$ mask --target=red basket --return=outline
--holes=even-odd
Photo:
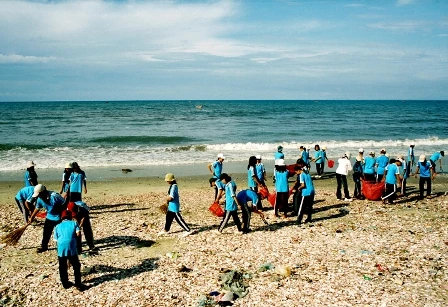
[[[260,188],[258,191],[258,192],[261,196],[264,199],[268,198],[269,194],[269,192],[267,188],[263,187],[264,188]]]
[[[329,168],[333,168],[334,166],[334,162],[335,164],[334,160],[328,160],[328,166]]]
[[[369,182],[363,181],[362,184],[362,192],[365,198],[369,200],[380,200],[385,190],[385,184],[382,182],[377,183],[375,182]]]
[[[219,203],[215,202],[209,207],[209,211],[214,215],[218,217],[220,217],[224,216],[224,212]]]
[[[45,219],[47,214],[45,213],[47,212],[38,212],[36,215],[36,217],[40,218]]]

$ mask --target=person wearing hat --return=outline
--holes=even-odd
[[[239,192],[236,197],[237,197],[238,202],[241,207],[243,224],[242,231],[243,233],[247,233],[251,231],[250,229],[251,211],[261,216],[262,219],[264,219],[264,214],[257,209],[257,205],[262,196],[254,191],[250,189],[246,189]]]
[[[377,174],[377,182],[379,182],[383,181],[383,177],[385,172],[385,169],[389,163],[389,159],[386,155],[386,151],[383,147],[383,149],[381,149],[380,154],[377,158],[376,160]]]
[[[274,161],[281,160],[279,159],[284,159],[283,146],[279,145],[277,148],[277,152],[274,153]],[[275,185],[276,180],[275,175],[275,164],[274,167],[274,171],[273,182]]]
[[[436,171],[436,162],[439,161],[440,161],[440,171],[443,172],[442,165],[442,157],[444,157],[444,151],[440,151],[435,153],[430,157],[430,161],[434,171],[434,173],[438,173]]]
[[[85,195],[87,192],[87,186],[86,179],[87,179],[84,171],[80,169],[80,167],[77,162],[73,162],[72,165],[73,170],[70,176],[69,180],[69,182],[70,180],[68,192],[69,190],[69,200],[73,202],[80,201],[82,201],[82,198],[83,186]]]
[[[71,212],[73,218],[78,222],[79,226],[83,231],[85,239],[90,251],[92,252],[97,250],[94,244],[94,240],[89,213],[90,209],[85,202],[79,201],[75,202],[69,202],[67,206],[67,210]],[[78,254],[82,253],[82,238],[81,234],[77,239],[77,246]]]
[[[358,155],[356,158],[356,161],[353,166],[353,180],[355,184],[355,187],[353,197],[359,199],[364,199],[363,196],[361,188],[361,182],[363,177],[363,173],[362,156]]]
[[[315,150],[314,158],[311,160],[314,161],[316,164],[316,169],[317,175],[314,177],[317,178],[321,178],[321,176],[323,173],[324,157],[323,151],[321,150],[319,145],[317,143],[314,148]]]
[[[419,185],[419,191],[420,193],[419,198],[421,201],[424,197],[424,189],[426,183],[426,195],[428,198],[431,194],[431,179],[434,179],[434,170],[429,160],[428,162],[425,155],[421,155],[419,158],[415,174],[415,178],[417,178],[417,175],[420,174]]]
[[[401,162],[401,166],[399,168],[401,180],[401,194],[402,196],[406,196],[406,182],[408,177],[409,179],[409,174],[407,170],[407,163],[405,159],[404,155],[399,155],[397,158],[397,160]]]
[[[53,191],[48,191],[44,185],[40,184],[34,187],[34,192],[32,197],[37,198],[36,202],[36,206],[29,220],[29,224],[33,221],[40,209],[46,209],[46,218],[44,223],[43,234],[41,245],[37,250],[38,254],[44,252],[48,250],[48,244],[52,233],[55,226],[60,223],[61,217],[61,213],[64,208],[65,199],[59,194]]]
[[[358,153],[358,157],[362,158],[361,159],[361,164],[364,164],[364,150],[363,148],[359,148]]]
[[[411,176],[412,172],[412,168],[415,164],[415,156],[414,151],[415,143],[411,143],[409,148],[406,162],[406,168],[407,172],[406,175],[408,179]]]
[[[212,163],[208,164],[208,166],[207,166],[209,170],[212,175],[212,179],[213,178],[219,179],[223,169],[224,155],[221,153],[219,153],[216,160]],[[215,192],[215,199],[216,199],[218,194],[218,190],[216,186],[214,186]],[[210,180],[210,186],[213,186],[211,179]]]
[[[384,180],[385,182],[385,190],[384,195],[382,198],[383,204],[387,200],[389,204],[392,204],[396,197],[397,190],[397,186],[401,185],[402,178],[401,178],[399,169],[402,164],[400,160],[391,159],[385,170]]]
[[[15,197],[15,200],[17,204],[19,209],[24,217],[25,223],[27,223],[31,214],[34,210],[34,206],[35,198],[33,198],[34,190],[34,186],[27,186],[29,187],[25,187],[18,191]]]
[[[68,192],[69,187],[70,183],[70,177],[72,173],[72,163],[68,163],[70,162],[66,163],[62,176],[62,184],[60,192],[60,194]]]
[[[352,166],[350,160],[350,152],[346,152],[339,160],[338,158],[338,166],[336,170],[337,188],[336,194],[337,198],[337,199],[342,200],[342,196],[341,189],[343,186],[344,190],[344,194],[345,196],[344,201],[352,201],[351,197],[350,197],[348,188],[347,179],[348,172],[352,170]]]
[[[376,180],[375,173],[375,163],[376,165],[375,152],[373,151],[372,150],[369,154],[369,156],[364,158],[363,172],[364,178],[365,181],[372,182]]]
[[[218,232],[221,233],[223,231],[230,219],[231,216],[239,232],[243,235],[243,230],[240,220],[238,216],[238,207],[242,207],[238,200],[236,193],[236,184],[228,174],[222,172],[220,179],[226,186],[226,204],[224,212],[224,217],[219,225]]]
[[[24,175],[24,181],[25,187],[30,186],[36,186],[38,183],[37,177],[38,179],[38,177],[34,167],[37,165],[32,161],[27,162],[26,171]]]
[[[298,218],[297,221],[299,225],[302,223],[303,215],[307,213],[307,218],[304,223],[308,223],[312,221],[312,210],[314,199],[315,191],[312,179],[309,172],[303,170],[303,167],[297,164],[294,168],[294,172],[297,174],[299,185],[295,186],[294,187],[292,192],[296,194],[296,193],[300,193],[300,198],[297,213]]]
[[[256,169],[257,177],[263,186],[265,186],[266,178],[266,170],[262,162],[261,163],[262,159],[261,155],[256,155]]]
[[[61,283],[65,289],[70,288],[71,284],[68,279],[67,266],[68,262],[70,263],[73,269],[75,281],[75,287],[82,291],[86,288],[81,282],[81,265],[78,257],[77,246],[77,239],[81,234],[79,224],[72,220],[72,215],[71,211],[63,210],[61,216],[61,221],[55,228],[54,235],[54,239],[57,243],[57,250],[59,266],[59,272]]]
[[[180,213],[180,201],[178,187],[175,177],[172,173],[167,173],[165,177],[165,181],[169,184],[168,195],[166,201],[168,206],[166,214],[166,220],[164,230],[158,233],[158,235],[162,235],[166,234],[170,231],[171,225],[174,219],[182,228],[186,232],[184,232],[183,236],[187,236],[192,233],[189,227],[182,217]]]
[[[276,160],[275,173],[276,183],[275,181],[276,197],[274,207],[274,215],[279,218],[279,212],[283,212],[283,218],[287,217],[288,206],[289,190],[288,181],[289,173],[287,169],[286,170],[286,165],[283,159]]]
[[[325,160],[328,161],[327,154],[326,152],[327,148],[328,147],[324,146],[322,148],[321,146],[323,159],[322,169],[321,170],[322,174],[324,173],[325,165]]]

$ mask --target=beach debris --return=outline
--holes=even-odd
[[[182,265],[178,268],[178,272],[185,272],[187,273],[192,271],[192,269],[185,266],[186,265]]]
[[[166,256],[169,258],[173,260],[177,260],[180,256],[181,255],[177,252],[169,252],[165,254],[167,255]]]
[[[367,275],[363,275],[363,279],[369,281],[373,280],[371,279],[373,278]]]
[[[229,291],[238,296],[238,298],[242,298],[246,296],[249,292],[248,287],[245,282],[242,273],[236,270],[231,270],[231,271],[221,274],[221,278],[220,276],[222,287],[224,290]]]
[[[378,271],[383,272],[390,272],[388,268],[387,267],[382,265],[378,263],[374,265],[376,266],[374,267],[376,267]]]
[[[283,266],[277,266],[274,271],[277,274],[282,276],[287,277],[291,276],[291,267],[287,265]]]
[[[259,267],[258,272],[263,272],[274,269],[275,268],[273,264],[271,263],[266,263],[264,264],[263,264]]]
[[[130,169],[124,168],[123,167],[122,172],[126,174],[127,173],[132,172],[132,170]]]

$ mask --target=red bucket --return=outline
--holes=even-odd
[[[334,162],[335,164],[334,160],[328,160],[328,166],[329,168],[333,168],[334,166]]]
[[[224,216],[224,212],[219,203],[215,202],[209,207],[209,211],[214,215],[218,217],[220,217]]]

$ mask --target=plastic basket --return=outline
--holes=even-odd
[[[267,188],[263,187],[264,188],[260,188],[258,191],[258,192],[261,196],[264,199],[268,198],[269,194],[269,192]]]
[[[215,202],[209,207],[209,211],[214,215],[218,217],[220,217],[224,216],[224,212],[219,203]]]

